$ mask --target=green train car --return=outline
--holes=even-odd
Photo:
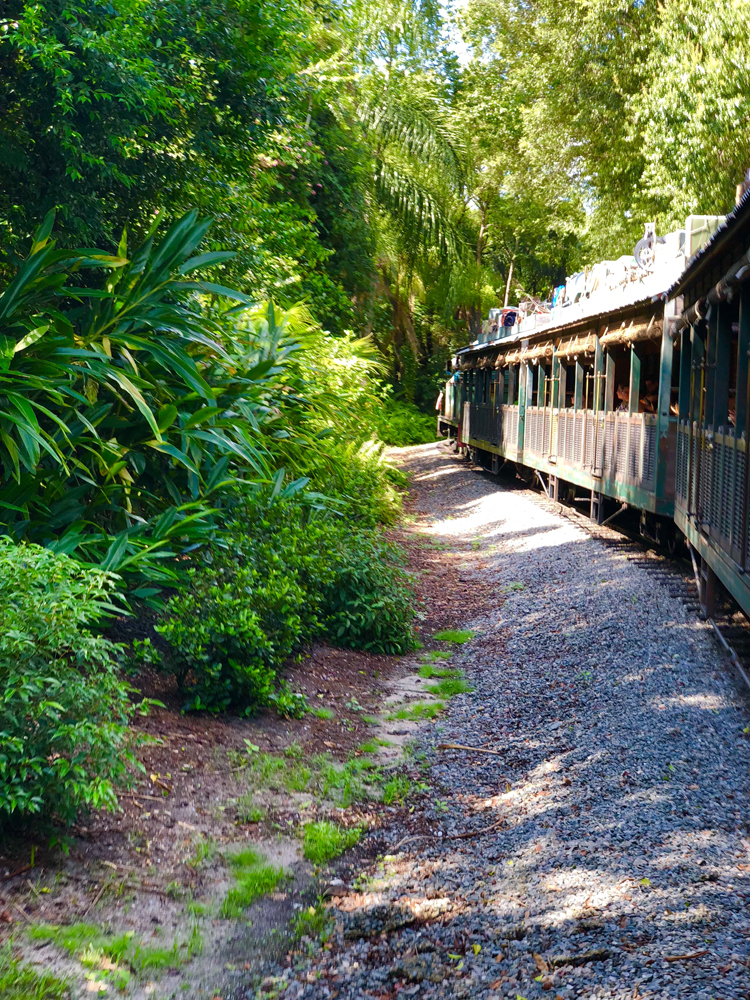
[[[701,602],[708,616],[713,614],[716,579],[720,580],[746,613],[750,615],[750,546],[748,508],[750,464],[747,460],[747,443],[750,436],[750,196],[746,194],[730,217],[703,250],[693,258],[670,292],[671,335],[680,370],[675,483],[675,522],[700,560]]]

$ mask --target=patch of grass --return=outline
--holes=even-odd
[[[441,667],[437,667],[426,663],[421,666],[418,673],[421,677],[429,679],[434,678],[460,678],[464,676],[463,671],[455,668]]]
[[[295,917],[292,923],[293,932],[298,939],[305,936],[318,941],[322,946],[330,937],[334,928],[334,921],[320,898],[314,906],[310,906]]]
[[[359,752],[363,754],[374,754],[378,752],[378,741],[373,739],[361,744],[359,748]]]
[[[238,801],[238,821],[243,824],[250,823],[261,822],[266,819],[267,813],[263,808],[253,805],[253,801],[251,793],[240,797]]]
[[[423,659],[429,662],[433,662],[441,660],[447,660],[452,659],[453,653],[448,651],[433,650],[423,654]]]
[[[310,710],[313,715],[322,720],[332,720],[335,716],[334,711],[328,708],[320,706],[322,707],[312,707]]]
[[[380,719],[378,717],[362,714],[361,718],[363,722],[368,725],[377,725],[380,723]]]
[[[229,890],[222,904],[221,913],[224,918],[236,918],[242,916],[244,910],[256,899],[272,891],[284,876],[283,868],[277,868],[266,863],[264,859],[249,848],[227,857],[227,859],[237,884]]]
[[[347,806],[355,801],[367,799],[380,800],[380,787],[384,779],[382,769],[368,756],[352,756],[343,764],[339,764],[328,754],[316,754],[303,764],[297,760],[265,754],[258,754],[248,767],[248,780],[251,788],[284,788],[290,791],[307,792],[318,797],[327,798],[339,805]],[[247,794],[246,799],[250,802],[252,796]]]
[[[193,843],[194,852],[192,857],[187,861],[187,865],[197,870],[209,866],[215,859],[217,855],[217,844],[213,837],[204,837],[201,834]]]
[[[206,915],[210,910],[209,906],[199,901],[194,900],[189,902],[186,907],[188,913],[194,916],[199,917]]]
[[[5,1000],[67,1000],[70,996],[69,986],[65,981],[45,972],[39,972],[30,965],[15,960],[12,955],[10,943],[0,950],[0,996]]]
[[[446,708],[443,702],[438,701],[430,704],[421,703],[417,703],[389,715],[387,720],[416,721],[433,719]]]
[[[469,630],[456,630],[446,629],[434,635],[434,640],[442,642],[448,642],[458,644],[462,644],[468,642],[474,637],[474,633]]]
[[[448,698],[453,697],[459,694],[468,692],[473,690],[470,684],[462,678],[454,677],[440,680],[439,682],[428,686],[427,689],[433,695],[444,698]]]
[[[402,775],[396,775],[387,782],[384,787],[382,801],[387,806],[397,802],[402,805],[412,789],[412,783],[409,779]]]
[[[27,933],[34,940],[50,941],[76,958],[84,968],[89,969],[123,989],[128,985],[132,973],[156,971],[182,965],[201,952],[203,947],[203,938],[195,926],[188,941],[180,942],[175,938],[172,948],[156,948],[144,945],[132,931],[121,935],[106,934],[95,924],[79,923],[66,926],[41,924],[32,926]]]
[[[338,856],[357,843],[361,836],[362,831],[360,827],[346,829],[330,821],[320,821],[306,824],[303,831],[303,851],[306,858],[316,864],[322,864],[331,859]]]
[[[511,582],[502,589],[506,592],[515,591],[521,591],[525,589],[525,585],[520,582]]]

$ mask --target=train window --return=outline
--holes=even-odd
[[[641,367],[639,385],[639,399],[638,412],[657,413],[658,401],[660,366],[660,343],[656,341],[646,341],[641,346]]]
[[[561,370],[561,377],[564,370],[565,376],[565,393],[562,405],[566,407],[573,407],[575,404],[575,381],[576,371],[574,362],[568,362],[563,370]]]

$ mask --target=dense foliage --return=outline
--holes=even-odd
[[[10,815],[50,814],[69,823],[80,807],[112,806],[116,801],[112,785],[123,779],[132,756],[127,724],[135,709],[127,686],[118,678],[118,648],[91,630],[113,606],[111,602],[116,581],[106,572],[85,569],[65,555],[57,555],[36,545],[13,545],[7,537],[0,537],[0,700],[0,823]]]
[[[230,536],[226,549],[213,551],[210,564],[192,571],[190,589],[170,600],[163,622],[156,630],[170,643],[163,662],[176,677],[189,709],[224,710],[231,707],[246,713],[268,702],[278,669],[293,651],[318,637],[338,645],[381,653],[405,653],[415,647],[415,608],[397,549],[386,541],[377,527],[366,527],[361,505],[369,501],[372,516],[378,505],[373,488],[363,493],[355,462],[355,474],[347,478],[345,465],[340,471],[352,500],[338,502],[335,513],[317,509],[298,497],[260,495],[240,504],[228,526]],[[377,484],[377,469],[370,473]],[[365,465],[376,464],[372,457]]]
[[[160,609],[161,661],[176,677],[188,707],[248,711],[270,701],[289,714],[304,710],[277,675],[284,658],[315,637],[372,651],[403,652],[415,642],[413,602],[398,554],[381,531],[397,517],[399,477],[381,461],[379,443],[407,445],[433,438],[435,399],[454,349],[476,332],[489,307],[540,295],[584,263],[630,251],[647,220],[668,229],[690,212],[725,213],[748,163],[748,4],[713,6],[705,0],[469,0],[455,17],[437,0],[184,0],[6,0],[0,19],[0,518],[3,701],[0,758],[6,785],[0,815],[51,812],[67,822],[81,805],[112,804],[112,783],[123,777],[130,698],[116,675],[117,650],[98,635],[114,588],[135,614],[145,601]]]

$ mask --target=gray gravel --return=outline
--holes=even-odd
[[[434,838],[412,841],[364,873],[357,891],[337,901],[334,946],[295,969],[279,969],[260,991],[292,998],[437,997],[497,998],[568,997],[750,999],[750,842],[748,831],[749,713],[710,630],[621,552],[605,547],[562,517],[550,513],[521,490],[509,489],[460,463],[439,446],[409,450],[406,464],[437,487],[425,496],[419,529],[452,545],[446,556],[461,559],[467,591],[475,574],[495,578],[498,611],[466,624],[478,633],[457,657],[476,690],[453,700],[446,718],[424,728],[422,739],[432,791],[417,808]],[[500,756],[435,748],[448,741],[500,751]]]

